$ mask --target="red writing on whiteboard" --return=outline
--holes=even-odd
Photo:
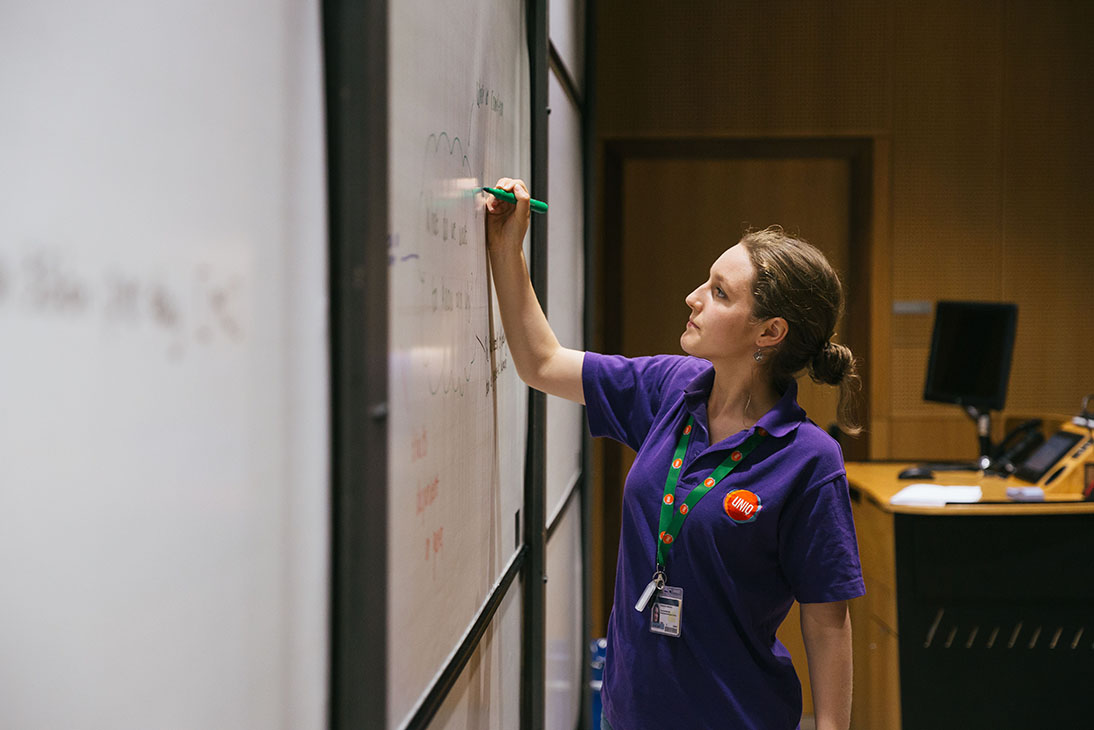
[[[425,559],[428,561],[430,557],[440,552],[443,548],[443,526],[433,532],[431,536],[427,536],[425,540]]]
[[[411,451],[411,462],[413,463],[426,457],[427,453],[427,432],[424,426],[419,431],[415,431],[412,436]]]
[[[424,485],[419,487],[417,491],[417,514],[421,515],[436,500],[439,487],[439,477],[434,477],[431,481]]]

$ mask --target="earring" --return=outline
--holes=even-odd
[[[765,356],[763,350],[756,350],[753,355],[755,362],[763,362]]]

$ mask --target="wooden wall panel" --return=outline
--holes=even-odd
[[[892,334],[892,318],[888,314],[892,309],[892,278],[891,197],[890,193],[892,144],[890,136],[880,136],[873,141],[872,206],[869,236],[870,291],[866,294],[870,302],[869,309],[871,313],[866,343],[859,347],[858,357],[864,358],[873,375],[869,380],[865,395],[869,408],[869,421],[864,424],[869,456],[877,457],[888,456],[892,425],[891,384],[888,374],[895,358],[889,344]]]
[[[997,0],[951,3],[900,2],[895,23],[900,28],[893,60],[895,88],[893,126],[893,229],[894,299],[933,297],[965,298],[998,296],[997,256],[1002,224],[1000,121],[1002,54]]]
[[[763,0],[669,3],[646,0],[601,0],[598,4],[598,124],[604,137],[641,136],[824,134],[887,129],[890,123],[888,45],[892,15],[887,3],[864,0],[834,2],[819,0],[774,3]]]
[[[1094,327],[1090,301],[1094,285],[1094,245],[1090,244],[1094,223],[1094,147],[1094,46],[1089,37],[1094,28],[1094,2],[1051,2],[1052,13],[1033,2],[1009,2],[1004,26],[1008,53],[1004,67],[1008,90],[1003,107],[1006,172],[1002,185],[1004,203],[1001,287],[1005,298],[1019,302],[1019,330],[1007,410],[1076,413],[1081,395],[1094,391]]]
[[[1094,3],[1010,0],[864,2],[720,3],[680,6],[607,0],[600,5],[600,137],[851,135],[865,130],[887,148],[888,164],[874,177],[880,193],[876,205],[874,285],[882,292],[868,352],[858,353],[878,365],[871,386],[870,452],[875,458],[970,458],[976,443],[961,439],[919,454],[908,445],[931,445],[930,429],[964,417],[950,408],[921,401],[932,316],[889,314],[893,301],[934,301],[945,298],[1017,301],[1020,305],[1019,330],[1008,408],[1069,412],[1094,385],[1079,365],[1094,360],[1094,334],[1082,302],[1094,276],[1094,256],[1082,238],[1093,227],[1094,153],[1088,130],[1094,127],[1094,46],[1085,39],[1094,25]]]
[[[957,4],[902,2],[895,6],[895,23],[900,30],[893,51],[893,79],[894,87],[892,195],[892,296],[895,301],[935,301],[941,299],[1000,299],[1002,218],[1001,160],[1002,44],[1000,1],[981,0]],[[933,315],[892,313],[892,358],[890,374],[892,427],[887,455],[894,458],[972,458],[977,453],[973,424],[956,407],[925,403],[922,397]],[[954,437],[967,430],[970,438],[936,438],[935,427]]]

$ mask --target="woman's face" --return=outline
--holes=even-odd
[[[711,267],[708,279],[685,298],[686,302],[691,311],[685,330],[681,337],[681,347],[688,354],[710,360],[734,360],[752,356],[757,347],[756,341],[763,329],[763,324],[752,319],[754,302],[751,287],[755,271],[746,249],[741,244],[737,244],[722,254]]]

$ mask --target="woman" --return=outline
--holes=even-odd
[[[818,730],[847,729],[851,698],[851,638],[847,601],[864,593],[842,455],[836,443],[806,417],[796,401],[796,375],[807,368],[816,381],[841,385],[841,425],[854,430],[847,417],[849,388],[857,379],[850,350],[830,341],[843,301],[838,278],[818,250],[775,229],[748,234],[713,263],[708,280],[684,299],[691,311],[680,344],[687,355],[628,359],[561,348],[535,297],[520,247],[529,221],[529,195],[522,181],[503,178],[495,186],[515,193],[516,205],[488,197],[486,229],[489,258],[506,337],[519,375],[532,388],[585,404],[592,434],[613,437],[638,451],[624,488],[621,540],[602,691],[605,727],[623,730],[646,728],[747,728],[779,730],[797,728],[801,714],[801,688],[785,648],[774,637],[794,600],[799,600]]]

